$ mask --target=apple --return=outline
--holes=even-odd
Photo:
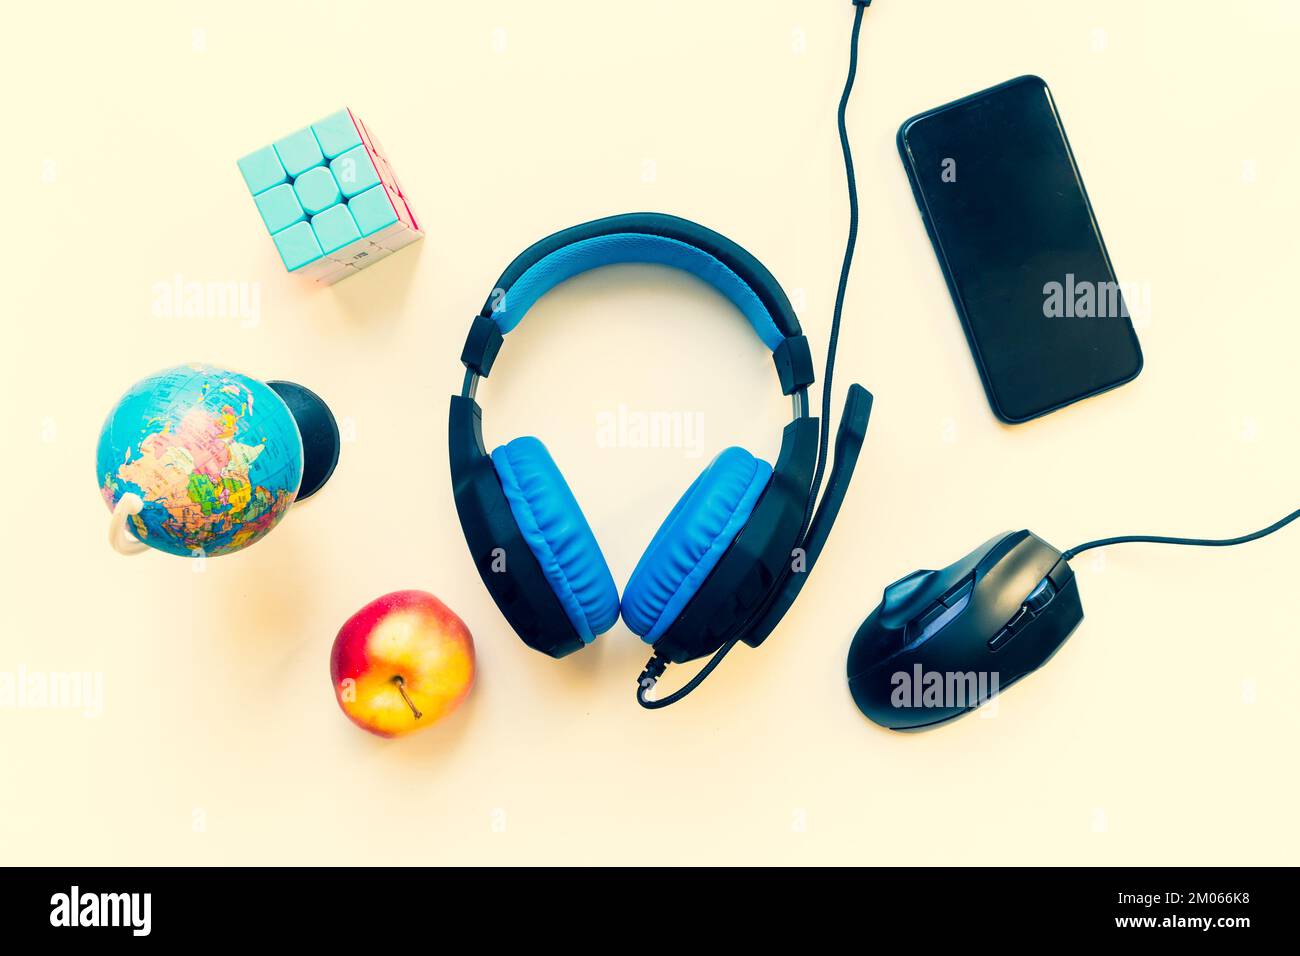
[[[397,737],[431,725],[454,710],[469,693],[475,677],[475,655],[472,637],[464,622],[434,595],[418,590],[403,590],[384,595],[366,605],[345,622],[334,641],[331,656],[331,677],[340,707],[355,724],[381,737]]]

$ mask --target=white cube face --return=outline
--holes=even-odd
[[[373,152],[387,160],[387,150],[371,128],[367,126],[364,131],[368,136],[369,141],[372,148]]]
[[[299,275],[312,280],[319,281],[325,276],[339,269],[339,264],[325,256],[297,270],[294,274]]]
[[[329,257],[334,263],[359,268],[363,268],[383,257],[390,251],[376,244],[369,238],[362,238],[345,247],[334,252]]]
[[[372,264],[386,257],[394,251],[372,243],[362,258],[355,264],[357,268],[363,268]]]
[[[377,245],[388,248],[393,248],[392,244],[395,238],[401,234],[406,228],[403,222],[399,221],[369,236],[369,241]]]
[[[349,265],[363,257],[370,244],[367,239],[362,238],[329,254],[328,258],[333,262],[339,265]]]
[[[377,155],[374,159],[377,171],[383,183],[391,190],[400,194],[401,192],[400,185],[392,168],[386,159]]]
[[[419,240],[423,234],[412,229],[404,228],[383,242],[384,247],[392,251],[396,251]]]
[[[299,273],[323,285],[331,285],[358,272],[422,238],[424,234],[408,228],[399,222],[369,238],[359,240],[304,268]],[[383,244],[372,241],[382,236]]]
[[[345,265],[343,266],[338,266],[332,271],[318,278],[317,282],[322,285],[332,285],[341,280],[359,272],[355,267]]]

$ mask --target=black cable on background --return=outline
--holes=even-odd
[[[700,685],[738,642],[740,638],[732,638],[720,647],[701,670],[694,675],[688,683],[665,698],[655,700],[651,700],[646,696],[670,662],[656,655],[652,658],[638,679],[637,700],[642,707],[652,710],[668,706],[685,697]]]
[[[1125,543],[1151,543],[1206,547],[1226,547],[1247,543],[1262,538],[1282,529],[1300,517],[1299,509],[1267,527],[1239,537],[1224,539],[1206,539],[1142,535],[1119,536],[1087,542],[1063,552],[1063,557],[1068,560],[1083,552],[1096,548]]]
[[[854,167],[846,124],[846,111],[857,72],[860,27],[867,4],[855,4],[855,13],[851,36],[848,72],[837,112],[837,123],[846,176],[849,205],[849,229],[839,279],[828,342],[827,354],[822,386],[821,424],[817,462],[800,537],[806,534],[813,515],[828,459],[833,370],[846,291],[855,249],[859,222],[858,200]]]
[[[813,515],[829,454],[829,447],[832,377],[842,313],[858,230],[858,201],[855,176],[845,117],[847,106],[856,76],[860,30],[864,11],[870,0],[854,0],[855,13],[851,37],[848,73],[838,108],[837,121],[846,174],[849,203],[849,230],[839,280],[833,314],[822,386],[822,402],[818,456],[804,519],[799,536],[800,542],[804,539]],[[656,654],[652,657],[638,679],[637,702],[646,709],[660,709],[681,700],[701,684],[738,642],[740,638],[732,638],[721,646],[698,673],[679,689],[661,700],[650,700],[647,696],[670,662]]]

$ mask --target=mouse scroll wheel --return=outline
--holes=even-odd
[[[1023,605],[1031,614],[1036,614],[1048,605],[1056,595],[1056,589],[1049,578],[1044,578],[1024,600]]]

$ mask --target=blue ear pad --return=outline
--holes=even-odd
[[[614,625],[619,615],[619,598],[611,573],[594,536],[574,496],[543,443],[533,436],[520,437],[493,451],[491,457],[515,521],[580,638],[587,643]]]
[[[772,475],[772,466],[739,447],[730,447],[719,454],[690,486],[661,525],[634,570],[624,590],[622,614],[627,627],[652,645],[669,627],[698,590],[747,521]]]

